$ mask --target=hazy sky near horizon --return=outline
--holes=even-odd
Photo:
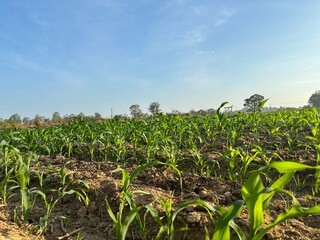
[[[306,105],[311,94],[320,89],[320,1],[278,0],[135,0],[45,0],[41,1],[19,0],[2,0],[0,6],[0,79],[1,93],[0,118],[7,118],[16,113],[22,116],[33,117],[37,114],[49,117],[56,111],[62,115],[84,113],[88,116],[97,112],[109,117],[111,107],[114,114],[129,114],[129,107],[133,104],[139,104],[143,112],[147,112],[150,103],[157,101],[164,112],[169,112],[174,109],[182,111],[216,108],[224,101],[229,101],[237,109],[242,109],[245,98],[257,93],[269,98],[267,106],[301,106]]]

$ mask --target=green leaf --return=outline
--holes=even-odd
[[[210,238],[208,230],[206,226],[204,226],[205,234],[205,240],[210,240]]]
[[[272,185],[268,188],[272,190],[279,189],[283,189],[284,185],[289,182],[292,177],[294,173],[295,172],[289,172],[283,175],[272,184]],[[271,199],[275,193],[275,191],[270,191],[269,193],[265,193],[263,196],[263,209],[265,210],[269,204],[269,203]]]
[[[299,163],[297,162],[287,161],[279,162],[281,161],[276,161],[269,164],[269,167],[272,168],[276,169],[279,173],[287,173],[289,172],[302,170],[307,169],[320,169],[320,166],[311,166],[304,164]]]
[[[247,239],[246,236],[240,227],[232,220],[229,223],[230,227],[233,228],[233,229],[237,234],[239,238],[239,240],[245,240]]]
[[[151,167],[153,164],[151,163],[147,163],[149,164],[143,164],[141,165],[136,169],[135,170],[131,175],[130,178],[130,182],[131,182],[142,172],[146,169]]]
[[[110,217],[115,224],[117,224],[118,221],[112,210],[110,205],[107,199],[106,201],[106,205],[108,213]]]
[[[163,224],[158,213],[152,206],[148,204],[149,205],[144,206],[151,215],[155,221],[156,221],[159,226],[163,226]]]
[[[275,222],[269,224],[264,230],[260,231],[257,235],[252,238],[252,240],[259,240],[263,238],[263,237],[269,230],[283,222],[287,220],[305,215],[315,215],[315,214],[319,215],[320,213],[320,205],[316,205],[318,206],[307,208],[303,208],[299,206],[295,206],[293,207],[289,210],[279,215]]]
[[[266,99],[262,100],[258,105],[259,110],[260,109],[263,108],[263,107],[269,99]]]
[[[229,103],[230,102],[224,101],[226,102],[220,103],[222,104],[218,107],[217,112],[218,113],[220,113],[220,109],[225,106],[225,105]]]
[[[47,226],[47,222],[48,222],[46,217],[40,217],[39,220],[40,233],[43,233],[45,229]]]
[[[135,218],[138,212],[138,209],[134,209],[130,211],[124,221],[121,225],[120,232],[120,236],[117,237],[120,237],[120,240],[125,240],[126,235],[129,227],[131,223]]]
[[[244,201],[242,200],[237,200],[228,208],[216,224],[215,227],[215,231],[213,237],[214,240],[229,239],[230,239],[230,229],[229,225],[230,221],[239,216],[241,212],[242,207],[244,203]]]
[[[172,215],[172,222],[174,221],[178,213],[182,210],[191,205],[198,205],[206,209],[210,217],[213,221],[211,212],[215,211],[215,209],[210,205],[206,202],[198,199],[199,200],[193,200],[184,202],[179,205],[179,206]]]
[[[250,219],[250,236],[253,236],[258,230],[262,225],[264,223],[263,204],[263,197],[264,196],[259,193],[263,193],[264,187],[260,178],[260,171],[256,170],[251,172],[248,179],[242,187],[242,196],[246,203]]]

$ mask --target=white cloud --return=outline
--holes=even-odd
[[[235,12],[233,10],[225,8],[223,8],[220,10],[220,14],[225,17],[228,18],[232,17],[233,16]]]
[[[171,1],[167,1],[163,8],[158,11],[158,17],[154,23],[152,28],[149,33],[150,39],[149,49],[156,52],[169,51],[197,47],[208,40],[216,28],[228,22],[234,14],[234,11],[226,7],[220,7],[212,3],[204,5],[204,4],[192,2],[192,1],[173,0]]]
[[[205,41],[206,39],[206,34],[204,30],[200,28],[201,29],[197,29],[185,32],[180,33],[180,34],[177,38],[175,44],[175,48],[179,48],[192,47],[197,45]]]
[[[234,14],[234,11],[230,9],[224,8],[222,8],[218,13],[218,15],[216,19],[214,24],[216,27],[226,24]]]

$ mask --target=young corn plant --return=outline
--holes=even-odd
[[[160,228],[155,239],[155,240],[159,240],[164,239],[164,236],[166,236],[165,239],[172,240],[174,239],[174,234],[178,231],[186,231],[188,227],[184,227],[177,229],[175,228],[174,223],[177,216],[180,212],[189,206],[196,205],[200,206],[206,210],[212,222],[214,221],[213,218],[212,214],[215,210],[216,209],[204,201],[202,200],[197,200],[187,201],[182,203],[174,210],[173,211],[173,206],[172,199],[167,200],[165,199],[160,199],[160,202],[165,214],[165,220],[163,221],[158,212],[151,204],[145,205],[146,210],[147,208],[147,213],[150,213],[153,218]]]
[[[34,192],[39,195],[40,195],[44,203],[45,207],[45,215],[39,218],[39,233],[41,234],[45,233],[44,232],[47,228],[49,222],[49,218],[53,209],[57,203],[60,199],[61,198],[56,198],[55,200],[52,196],[50,200],[47,199],[47,196],[45,192],[40,190],[35,190]]]
[[[30,175],[30,163],[27,159],[27,162],[24,162],[23,158],[21,157],[18,162],[19,166],[17,171],[16,174],[16,178],[20,188],[21,200],[21,207],[22,211],[21,220],[25,223],[27,222],[29,215],[30,212],[33,206],[34,201],[32,200],[33,190],[29,189]]]
[[[0,199],[1,199],[3,204],[5,205],[10,198],[11,197],[12,197],[14,193],[12,192],[16,189],[19,188],[18,182],[14,180],[12,174],[14,169],[13,168],[9,170],[9,172],[1,179],[0,186]]]
[[[50,218],[51,213],[54,208],[59,201],[63,203],[65,195],[76,195],[79,201],[83,203],[88,207],[90,201],[88,197],[87,193],[85,189],[80,187],[72,187],[72,185],[76,183],[80,183],[84,185],[87,190],[89,187],[87,182],[82,180],[67,181],[67,172],[64,164],[59,172],[60,182],[61,186],[57,189],[46,188],[44,184],[50,176],[44,177],[44,172],[36,171],[32,172],[37,176],[39,183],[39,188],[32,191],[35,196],[40,196],[44,204],[45,212],[44,216],[40,217],[39,222],[39,231],[40,235],[44,233],[48,226]],[[51,196],[49,199],[49,193]]]
[[[14,189],[18,188],[19,186],[15,179],[14,180],[15,163],[21,158],[20,151],[16,148],[10,145],[6,142],[5,141],[1,141],[0,146],[0,200],[1,198],[3,204],[6,204],[9,199],[13,194]]]
[[[254,240],[260,240],[273,228],[282,223],[292,218],[308,215],[320,214],[320,205],[308,208],[302,207],[298,201],[291,192],[285,190],[284,188],[285,184],[289,182],[295,171],[307,169],[317,169],[319,168],[295,162],[284,161],[282,162],[272,162],[270,165],[251,172],[248,179],[242,187],[242,194],[243,200],[236,201],[227,209],[220,208],[221,217],[216,224],[214,234],[212,239],[230,239],[230,227],[232,227],[238,235],[239,239],[244,240],[246,239],[244,232],[234,223],[233,219],[238,217],[243,205],[246,205],[250,220],[249,229],[249,239]],[[284,193],[292,198],[292,207],[290,207],[284,212],[278,215],[275,221],[271,222],[265,228],[261,228],[265,221],[264,212],[269,208],[270,202],[276,192]],[[270,187],[265,187],[259,175],[268,168],[272,168],[277,170],[282,176],[277,179]]]
[[[223,102],[219,107],[217,110],[216,114],[216,118],[218,121],[218,126],[220,131],[223,131],[225,127],[227,116],[225,114],[221,113],[221,109],[227,104],[230,102]]]
[[[138,207],[135,202],[133,197],[134,191],[130,191],[129,188],[132,182],[137,176],[139,174],[146,169],[152,166],[153,164],[142,164],[130,175],[128,171],[122,168],[118,168],[112,172],[114,173],[118,172],[122,172],[122,190],[120,194],[120,203],[117,214],[115,214],[112,209],[109,203],[108,199],[106,199],[106,205],[108,213],[110,217],[115,224],[116,236],[118,240],[125,240],[129,227],[134,220],[138,226],[142,239],[146,239],[146,230],[138,213],[142,207]],[[129,210],[128,214],[124,217],[124,211],[126,206],[129,206]],[[142,191],[138,191],[138,193],[149,194]]]
[[[64,197],[68,195],[72,195],[75,194],[78,200],[88,206],[90,201],[87,194],[86,189],[90,189],[89,188],[88,182],[80,179],[73,180],[71,181],[67,181],[67,172],[65,166],[66,165],[63,165],[59,172],[61,186],[57,189],[52,191],[56,191],[58,194],[60,200],[61,198],[62,203],[64,203]],[[84,185],[85,188],[79,187],[74,187],[72,186],[76,184],[80,184]]]

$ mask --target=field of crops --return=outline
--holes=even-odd
[[[67,123],[47,127],[7,128],[0,130],[0,236],[11,239],[96,239],[306,239],[320,239],[320,114],[316,108],[300,110],[288,110],[266,113],[223,113],[218,110],[215,115],[158,115],[142,119],[109,119],[97,122],[76,118]]]

